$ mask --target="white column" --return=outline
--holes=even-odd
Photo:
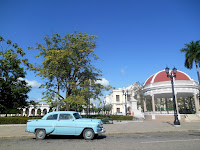
[[[164,111],[166,111],[166,103],[165,98],[162,98]]]
[[[195,106],[196,114],[199,114],[199,102],[197,101],[199,101],[196,94],[194,94]]]
[[[144,108],[144,112],[148,111],[147,110],[146,105],[146,98],[143,99]]]
[[[155,112],[155,104],[154,95],[152,95],[152,108],[154,114]]]
[[[26,109],[23,109],[23,112],[22,114],[24,117]]]
[[[41,109],[41,116],[43,116],[43,109]]]
[[[37,109],[35,109],[35,114],[33,115],[37,116]]]
[[[47,113],[49,113],[50,108],[45,108],[47,109]]]
[[[28,115],[29,117],[31,114],[31,108],[27,109],[29,110]]]
[[[179,113],[179,109],[177,99],[177,93],[175,93],[175,100],[177,112],[178,115]]]

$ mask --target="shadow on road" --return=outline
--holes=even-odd
[[[45,139],[83,139],[84,140],[83,136],[79,136],[65,135],[48,135],[48,137],[47,135]],[[95,135],[94,140],[100,140],[105,138],[108,137],[104,135],[100,135],[96,137]]]
[[[172,126],[174,126],[174,124],[170,122],[164,122],[162,123],[166,123]]]
[[[200,136],[200,132],[194,132],[191,134],[188,135],[195,136],[199,137]]]

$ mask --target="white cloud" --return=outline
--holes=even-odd
[[[25,82],[29,85],[27,86],[31,86],[33,88],[39,88],[41,85],[42,84],[34,80],[30,81],[26,79],[24,79],[20,77],[20,78],[17,79],[21,80],[25,80]]]
[[[121,69],[121,73],[124,74],[125,74],[125,70],[123,69]]]
[[[99,80],[95,83],[99,83],[104,86],[108,86],[109,85],[109,81],[104,78],[101,79],[103,80]]]

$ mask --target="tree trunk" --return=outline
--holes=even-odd
[[[59,111],[59,82],[57,77],[57,104],[56,111]]]
[[[197,62],[195,61],[197,72],[199,83],[200,86],[200,79],[198,66]],[[200,94],[200,88],[199,91],[198,100],[199,102]]]
[[[197,73],[199,84],[200,86],[200,79],[198,66],[197,62],[195,61]]]
[[[66,110],[69,111],[70,109],[70,105],[66,102],[65,101],[66,105]],[[66,96],[66,100],[69,95],[69,89],[67,87]]]

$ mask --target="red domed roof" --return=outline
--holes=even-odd
[[[163,70],[153,75],[147,79],[144,85],[146,85],[152,83],[160,82],[165,81],[170,81],[170,79],[171,78],[167,77],[165,70]],[[179,71],[177,71],[175,80],[192,80],[186,73]]]

